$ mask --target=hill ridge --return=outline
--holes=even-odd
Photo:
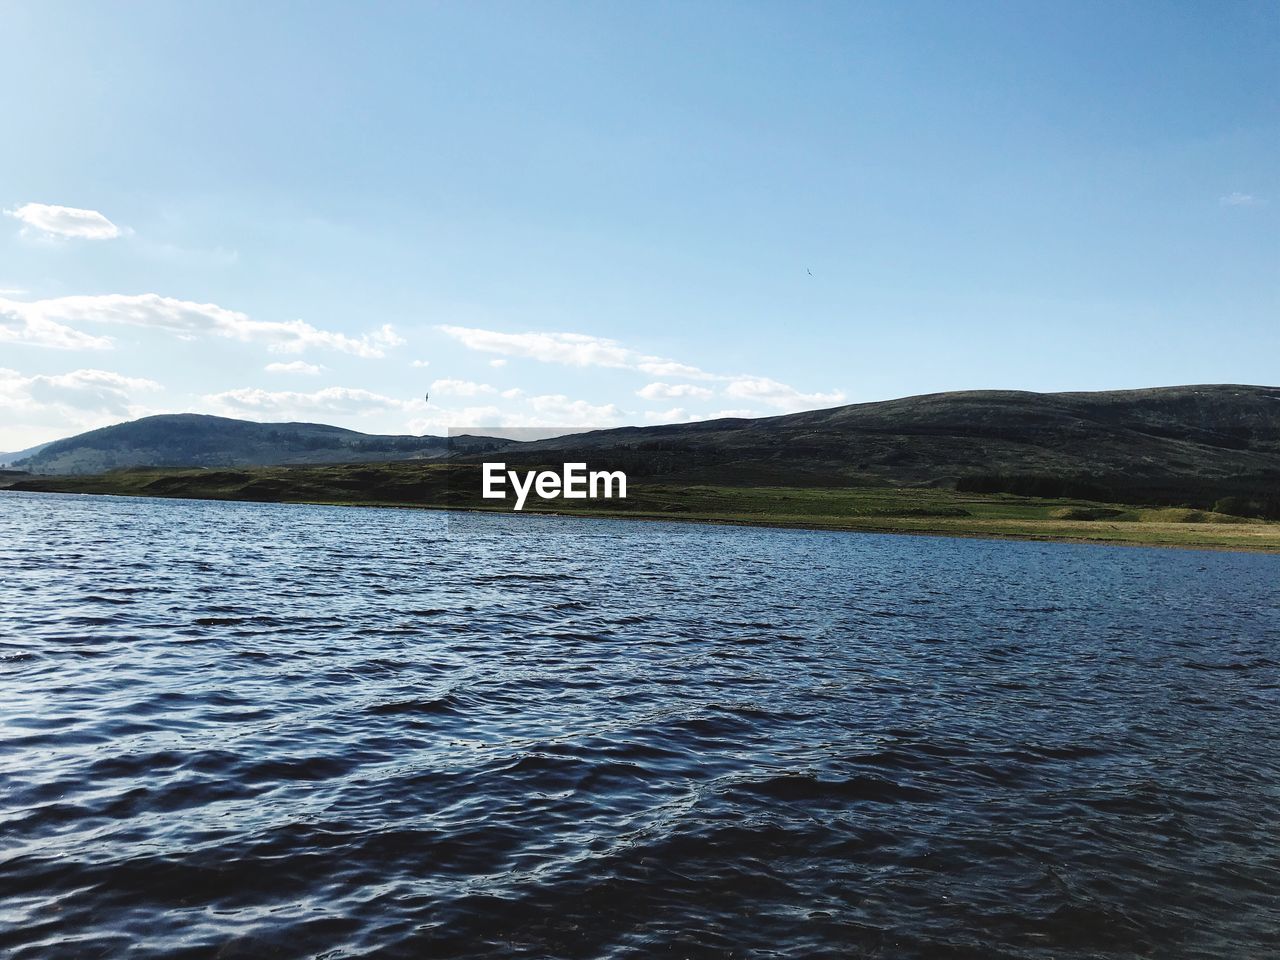
[[[640,478],[748,485],[927,486],[1096,497],[1107,500],[1210,504],[1225,496],[1265,500],[1280,488],[1280,387],[1237,384],[1197,384],[1127,390],[1052,392],[977,390],[934,393],[763,417],[611,428],[523,443],[491,439],[370,435],[330,425],[299,422],[260,423],[200,414],[158,415],[57,441],[20,464],[40,473],[94,473],[131,466],[217,467],[443,459],[480,460],[501,447],[504,460],[528,465],[567,460],[606,460]]]
[[[154,466],[177,467],[220,467],[441,458],[459,444],[442,437],[430,436],[368,434],[338,426],[300,421],[259,422],[199,413],[158,414],[97,429],[46,444],[34,454],[14,462],[15,467],[37,473],[64,474],[90,474],[131,467]],[[497,442],[478,437],[466,446],[485,446]]]

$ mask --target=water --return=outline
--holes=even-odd
[[[1262,957],[1275,948],[1280,912],[1280,557],[493,515],[3,494],[0,510],[0,954],[16,957],[970,957],[977,958]]]

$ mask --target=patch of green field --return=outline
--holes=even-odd
[[[524,512],[605,517],[623,517],[846,530],[1229,549],[1280,552],[1280,524],[1182,508],[1149,508],[1075,500],[964,493],[934,488],[729,486],[632,483],[626,500],[541,500],[530,496]],[[12,483],[14,489],[118,495],[508,511],[512,501],[481,500],[477,465],[403,462],[394,463],[194,470],[138,469],[85,477],[39,477]]]

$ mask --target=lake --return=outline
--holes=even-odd
[[[496,515],[0,493],[0,953],[14,957],[774,957],[981,958],[1262,957],[1280,929],[1280,556]]]

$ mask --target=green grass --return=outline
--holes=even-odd
[[[730,486],[649,483],[630,485],[627,500],[528,500],[525,512],[673,520],[895,533],[933,534],[1280,552],[1280,524],[1181,508],[1149,508],[1076,500],[961,493],[935,488]],[[478,467],[474,464],[393,463],[199,470],[138,469],[85,477],[40,477],[15,483],[13,488],[61,492],[358,505],[494,510],[509,511],[511,502],[480,500]]]

